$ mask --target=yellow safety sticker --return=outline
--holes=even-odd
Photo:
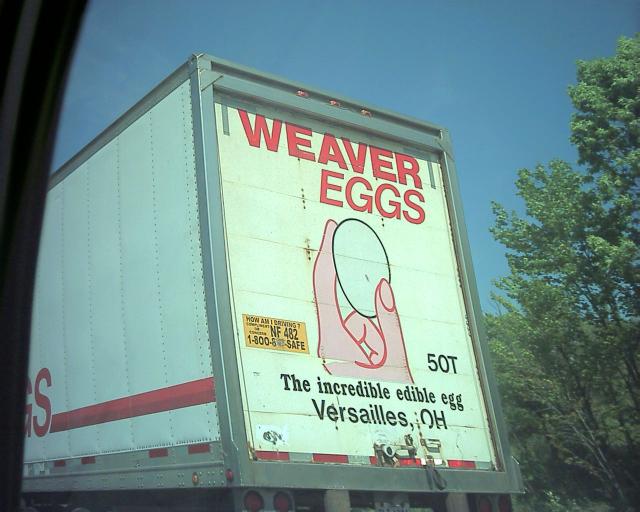
[[[304,322],[294,321],[254,315],[243,314],[243,321],[245,342],[247,347],[302,353],[309,353],[309,349],[306,330],[306,326]]]

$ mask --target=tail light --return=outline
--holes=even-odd
[[[258,492],[254,491],[250,491],[245,494],[244,499],[244,506],[247,511],[252,512],[258,512],[264,508],[264,502],[262,496]]]
[[[453,460],[449,459],[448,464],[450,468],[463,469],[476,469],[476,465],[474,461],[466,460]]]
[[[492,512],[493,508],[490,500],[486,497],[480,497],[477,503],[478,507],[477,508],[478,512]]]
[[[288,512],[292,510],[292,506],[290,498],[287,493],[281,492],[277,492],[274,497],[273,502],[274,509],[278,512]]]
[[[512,512],[511,496],[507,495],[502,495],[499,497],[498,504],[498,508],[499,512]]]

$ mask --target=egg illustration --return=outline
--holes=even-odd
[[[390,267],[386,250],[380,238],[373,228],[363,221],[353,218],[342,220],[333,234],[332,248],[334,264],[339,285],[339,300],[342,306],[342,298],[346,299],[350,307],[364,317],[372,318],[376,317],[375,302],[375,291],[381,279],[386,279],[390,284],[391,280]]]

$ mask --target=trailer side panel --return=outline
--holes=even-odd
[[[219,432],[205,304],[198,212],[190,82],[186,80],[55,185],[48,195],[37,275],[32,330],[25,459],[27,463],[94,457],[101,455],[219,441]],[[46,464],[41,467],[47,472],[54,466]]]

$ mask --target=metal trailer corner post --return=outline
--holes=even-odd
[[[224,228],[224,217],[219,169],[216,124],[213,106],[214,82],[223,76],[212,70],[208,61],[194,55],[190,62],[192,70],[190,74],[194,120],[194,132],[196,155],[196,170],[198,179],[203,265],[206,282],[211,285],[206,287],[207,312],[210,329],[210,339],[223,452],[226,468],[232,472],[234,480],[243,478],[240,468],[240,459],[247,456],[243,417],[240,402],[240,382],[237,371],[234,339],[231,316]]]
[[[476,280],[463,210],[455,163],[451,138],[449,130],[443,130],[444,147],[442,153],[443,165],[449,191],[448,197],[450,198],[449,210],[453,221],[455,242],[458,248],[459,265],[462,270],[463,280],[462,284],[468,309],[472,311],[470,327],[474,334],[473,338],[476,342],[477,362],[481,377],[489,392],[485,395],[488,400],[487,406],[492,422],[495,426],[495,442],[499,453],[502,458],[503,469],[507,472],[510,484],[515,492],[521,492],[523,487],[519,465],[511,453],[508,437],[508,431],[504,418],[501,401],[496,379],[490,359],[490,352],[483,320]]]
[[[220,418],[225,465],[235,476],[230,486],[253,487],[284,487],[381,491],[398,490],[409,492],[443,492],[425,472],[402,468],[330,466],[292,461],[285,464],[252,460],[241,399],[242,393],[232,318],[224,216],[225,211],[221,179],[215,108],[217,102],[228,103],[230,98],[249,109],[272,107],[345,127],[372,132],[406,145],[436,153],[441,160],[447,202],[452,221],[452,229],[479,375],[483,390],[498,461],[495,471],[446,470],[447,492],[500,493],[521,492],[522,485],[517,463],[511,456],[494,375],[491,369],[472,263],[448,132],[439,127],[373,107],[301,84],[287,81],[205,55],[197,55],[191,60],[198,73],[192,73],[192,92],[197,139],[198,183],[205,186],[200,192],[200,216],[202,225],[205,271],[212,288],[207,288],[207,300],[218,408]],[[374,113],[372,117],[366,117],[351,109],[336,109],[326,101],[311,101],[294,93],[301,89],[320,99],[336,99],[343,106],[356,106]]]

